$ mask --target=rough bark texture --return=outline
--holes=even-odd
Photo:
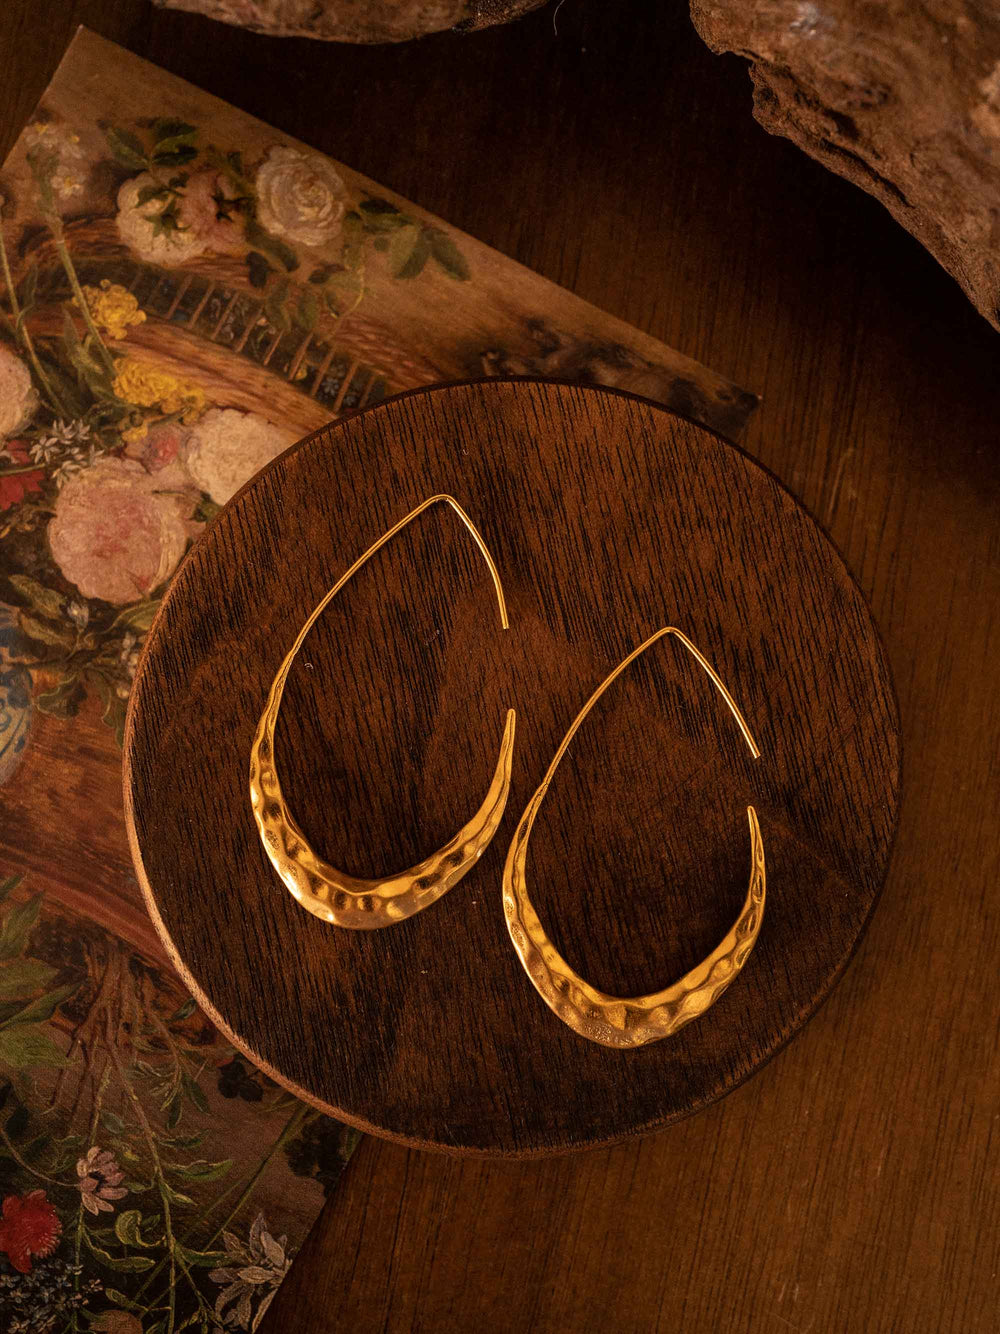
[[[401,41],[449,28],[474,29],[508,21],[538,7],[545,0],[153,0],[159,6],[199,12],[217,20],[276,36],[300,36],[349,42],[372,43]]]
[[[823,164],[872,193],[956,278],[980,312],[1000,329],[1000,11],[993,0],[891,0],[880,4],[855,0],[691,0],[692,14],[698,32],[715,52],[732,51],[750,59],[757,119],[771,132],[786,136]]]

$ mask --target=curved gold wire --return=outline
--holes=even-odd
[[[510,937],[526,973],[544,1001],[563,1022],[586,1039],[614,1048],[633,1048],[670,1036],[711,1007],[741,971],[756,941],[763,917],[766,891],[764,853],[756,812],[752,806],[747,809],[751,842],[751,874],[748,894],[736,923],[715,950],[678,982],[659,992],[632,998],[616,997],[597,991],[572,970],[548,938],[527,894],[525,865],[527,848],[535,818],[559,764],[584,719],[608,687],[642,653],[664,636],[675,635],[705,669],[735,718],[755,760],[761,756],[759,750],[739,709],[711,664],[680,630],[667,626],[657,631],[625,658],[591,696],[575,718],[519,822],[507,856],[503,878],[503,906]]]
[[[328,923],[353,929],[374,929],[402,921],[438,900],[470,870],[494,836],[503,814],[510,786],[516,711],[508,709],[497,768],[486,796],[478,811],[447,844],[414,866],[385,878],[367,879],[349,876],[316,855],[288,808],[283,795],[274,757],[274,735],[285,684],[295,657],[319,616],[357,571],[397,533],[435,503],[446,503],[456,512],[473,537],[488,566],[495,587],[503,630],[510,628],[498,569],[480,533],[457,501],[451,495],[441,494],[430,497],[378,539],[322,598],[301,629],[273,680],[251,747],[250,799],[261,842],[277,875],[302,906]]]

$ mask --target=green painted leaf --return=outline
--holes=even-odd
[[[0,934],[0,959],[10,959],[21,953],[31,930],[38,918],[41,909],[42,895],[38,894],[24,903],[16,905],[5,918]]]
[[[268,320],[274,328],[282,332],[288,332],[291,327],[291,321],[285,305],[290,287],[290,283],[288,277],[280,277],[270,285],[265,301],[265,314]]]
[[[133,170],[145,170],[149,165],[146,150],[140,139],[131,131],[113,126],[106,129],[106,137],[114,157],[123,165]]]
[[[178,1244],[177,1249],[179,1255],[188,1266],[194,1266],[210,1268],[223,1267],[233,1263],[233,1258],[227,1251],[202,1251],[192,1250]]]
[[[382,198],[372,197],[360,203],[359,208],[361,212],[370,216],[401,216],[400,211],[397,206]]]
[[[158,167],[177,167],[187,165],[197,156],[198,151],[196,147],[182,139],[165,141],[154,149],[152,156],[152,162]]]
[[[332,275],[324,292],[324,296],[327,300],[331,299],[331,288],[334,298],[339,297],[343,299],[348,296],[356,296],[361,284],[361,279],[359,273],[341,269]]]
[[[170,189],[157,183],[152,183],[141,188],[137,194],[136,199],[136,205],[141,206],[152,201],[162,199],[168,199],[171,194]]]
[[[154,120],[152,128],[157,146],[161,145],[166,139],[181,138],[189,138],[197,134],[197,127],[190,123],[178,118],[165,117]]]
[[[82,353],[82,344],[75,324],[71,316],[69,303],[63,305],[63,339],[66,351],[66,356],[76,373],[76,382],[78,386],[81,382],[77,360]]]
[[[86,698],[86,690],[75,675],[61,681],[54,687],[39,694],[35,702],[41,711],[62,718],[68,718],[76,716],[82,703]]]
[[[28,313],[34,306],[37,289],[38,277],[38,268],[37,263],[33,262],[19,285],[20,297],[20,302],[22,309],[22,315]]]
[[[342,233],[343,239],[341,253],[341,266],[346,270],[353,271],[358,269],[360,263],[365,241],[365,232],[362,216],[357,211],[351,210],[344,217],[342,221]]]
[[[163,1164],[178,1176],[188,1180],[205,1182],[221,1179],[232,1169],[234,1159],[215,1162],[197,1161],[186,1164]]]
[[[470,277],[469,266],[450,235],[441,229],[434,227],[424,229],[429,241],[431,254],[440,267],[451,277],[460,281],[467,281]]]
[[[86,341],[81,341],[67,307],[64,307],[64,318],[63,335],[69,359],[76,372],[80,386],[90,391],[92,396],[102,400],[115,398],[109,374],[105,366],[97,361],[90,351]]]
[[[121,698],[108,680],[102,675],[92,673],[88,674],[103,696],[105,704],[102,720],[113,732],[119,748],[123,745],[127,706],[127,700]]]
[[[13,574],[8,577],[10,583],[30,604],[33,608],[45,617],[58,620],[62,618],[65,596],[45,586],[29,576],[21,574]]]
[[[137,1256],[111,1260],[111,1267],[120,1272],[140,1273],[152,1268],[155,1262],[152,1258]]]
[[[19,998],[15,1000],[7,1002],[0,1002],[0,1025],[18,1013],[23,1006],[24,1002],[23,998]]]
[[[12,962],[0,965],[0,997],[25,996],[49,984],[56,975],[57,970],[49,965],[35,960],[17,959]]]
[[[191,1197],[174,1189],[168,1182],[162,1179],[161,1184],[163,1190],[170,1202],[180,1205],[193,1205],[195,1202]]]
[[[40,350],[36,348],[45,373],[70,417],[83,417],[91,406],[90,402],[82,395],[76,378],[71,379],[65,372],[63,368],[64,363],[56,364]]]
[[[135,604],[121,612],[115,619],[114,625],[123,625],[139,633],[144,633],[149,630],[159,606],[160,599],[152,598]]]
[[[14,1022],[18,1024],[39,1023],[46,1021],[52,1017],[60,1004],[78,988],[76,983],[56,989],[32,1001],[17,1013],[9,1023]]]
[[[103,1296],[115,1305],[126,1310],[142,1313],[146,1309],[118,1290],[111,1287],[105,1287]]]
[[[196,506],[191,517],[197,522],[206,523],[211,522],[220,511],[221,506],[209,497],[203,494]]]
[[[185,1020],[193,1014],[196,1008],[196,1001],[192,998],[188,998],[170,1017],[169,1022],[179,1022]]]
[[[295,322],[306,332],[312,332],[316,325],[319,313],[319,303],[316,294],[307,288],[303,288],[300,292],[295,312]]]
[[[4,879],[0,884],[0,903],[2,903],[9,895],[22,881],[24,877],[20,872]]]
[[[338,264],[326,264],[318,266],[309,276],[308,283],[315,285],[324,285],[333,275],[342,270],[342,266]]]
[[[391,272],[396,279],[411,279],[416,277],[422,272],[431,253],[427,230],[410,226],[397,233],[390,248],[389,261]]]
[[[207,1100],[201,1088],[191,1076],[183,1074],[181,1078],[183,1087],[189,1099],[199,1111],[208,1114],[210,1110]]]
[[[386,200],[371,199],[360,204],[359,209],[367,232],[386,232],[410,225],[413,221]]]
[[[104,1111],[101,1115],[101,1120],[104,1126],[112,1135],[119,1136],[125,1133],[126,1129],[126,1123],[120,1116],[110,1111]]]
[[[258,251],[253,250],[248,253],[246,259],[249,281],[252,287],[263,290],[269,276],[273,271],[272,267],[265,256]]]
[[[153,1266],[155,1262],[152,1258],[139,1256],[129,1257],[115,1257],[95,1243],[88,1228],[84,1227],[82,1231],[82,1238],[91,1254],[101,1263],[110,1268],[119,1272],[139,1273],[147,1270]]]
[[[142,1214],[139,1209],[130,1209],[124,1211],[115,1219],[114,1232],[118,1239],[127,1246],[144,1246],[139,1230]]]
[[[165,1123],[168,1130],[172,1129],[176,1126],[180,1119],[182,1108],[182,1099],[178,1089],[169,1099],[165,1107],[166,1113]]]
[[[250,245],[260,250],[265,250],[280,261],[285,269],[292,273],[298,266],[299,260],[294,251],[283,241],[265,230],[255,218],[248,216],[245,223],[245,235]]]
[[[154,237],[163,236],[172,242],[178,233],[188,229],[180,222],[177,199],[172,199],[169,204],[160,211],[147,216],[152,225]]]
[[[193,1134],[171,1135],[157,1133],[157,1139],[162,1143],[170,1145],[174,1149],[188,1149],[198,1147],[205,1138],[205,1131],[200,1131]]]
[[[63,1053],[47,1034],[41,1024],[13,1024],[0,1029],[0,1065],[20,1069],[41,1065],[50,1068],[63,1068],[69,1064]]]
[[[145,1193],[149,1191],[153,1188],[153,1182],[135,1177],[125,1178],[123,1183],[125,1187],[131,1194],[136,1195]],[[120,1145],[116,1151],[120,1153]]]
[[[18,621],[21,629],[28,638],[47,645],[68,650],[72,648],[76,642],[76,637],[71,627],[54,625],[48,621],[43,621],[22,611],[18,615]]]
[[[114,1227],[115,1234],[120,1241],[127,1246],[133,1247],[148,1248],[158,1245],[163,1238],[159,1237],[149,1242],[143,1240],[140,1230],[143,1222],[143,1217],[141,1211],[137,1209],[128,1209],[118,1215]]]

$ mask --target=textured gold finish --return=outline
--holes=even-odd
[[[735,717],[755,759],[761,754],[734,700],[709,662],[680,630],[669,626],[656,632],[624,659],[595,691],[571,724],[543,779],[522,816],[509,849],[503,876],[503,905],[509,933],[524,968],[541,997],[562,1021],[583,1037],[609,1047],[634,1048],[669,1036],[710,1008],[741,971],[756,941],[763,918],[766,891],[764,850],[755,808],[747,807],[751,842],[751,870],[749,890],[738,919],[717,948],[682,979],[660,992],[632,998],[615,997],[596,990],[571,969],[548,938],[527,894],[525,864],[533,824],[556,770],[576,732],[601,695],[628,666],[656,641],[671,634],[679,639],[705,669]]]
[[[374,929],[402,921],[438,900],[469,871],[491,841],[501,820],[509,792],[515,728],[515,710],[508,711],[497,767],[487,795],[478,811],[446,845],[416,865],[386,878],[362,879],[348,875],[321,859],[313,850],[289,810],[283,797],[274,754],[274,736],[285,684],[294,659],[318,617],[363,564],[403,528],[435,503],[449,504],[470,531],[490,570],[498,600],[502,629],[508,629],[507,610],[498,570],[485,542],[459,503],[450,495],[435,495],[421,504],[374,543],[324,596],[303,626],[274,678],[251,748],[250,799],[260,838],[271,864],[286,887],[305,909],[331,924],[354,929]]]

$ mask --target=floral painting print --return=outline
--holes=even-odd
[[[12,1334],[83,1329],[159,1334],[174,1330],[256,1329],[291,1261],[288,1208],[272,1204],[270,1218],[260,1204],[264,1186],[280,1186],[283,1193],[307,1182],[313,1210],[335,1180],[356,1136],[263,1079],[221,1040],[166,968],[138,958],[110,933],[68,920],[35,895],[24,898],[16,875],[0,884],[0,1195],[0,1327]]]
[[[0,174],[0,804],[0,1305],[0,1328],[13,1334],[83,1331],[130,1334],[255,1330],[354,1143],[355,1134],[302,1105],[255,1070],[202,1016],[174,973],[144,911],[124,841],[119,766],[126,705],[144,637],[178,563],[215,514],[261,467],[307,432],[397,390],[445,379],[528,372],[616,385],[662,399],[727,434],[737,434],[756,400],[721,377],[597,311],[365,179],[83,31]]]
[[[175,117],[105,127],[101,157],[86,156],[78,132],[43,109],[23,137],[29,205],[42,225],[12,256],[0,230],[0,265],[6,289],[6,339],[0,345],[0,530],[9,603],[17,608],[23,660],[44,689],[33,692],[37,708],[71,717],[88,693],[101,696],[105,719],[120,739],[137,650],[160,596],[186,549],[221,504],[302,433],[303,425],[384,395],[389,379],[334,342],[339,323],[365,301],[368,267],[377,257],[399,283],[413,279],[430,263],[457,283],[469,279],[467,264],[450,236],[375,195],[351,199],[344,181],[327,159],[297,148],[275,145],[251,163],[240,149],[206,142],[201,127]],[[71,212],[96,172],[113,201],[112,218]],[[274,380],[303,400],[292,419],[274,410]],[[250,361],[260,377],[234,401],[230,389]],[[214,278],[224,256],[228,286]]]

